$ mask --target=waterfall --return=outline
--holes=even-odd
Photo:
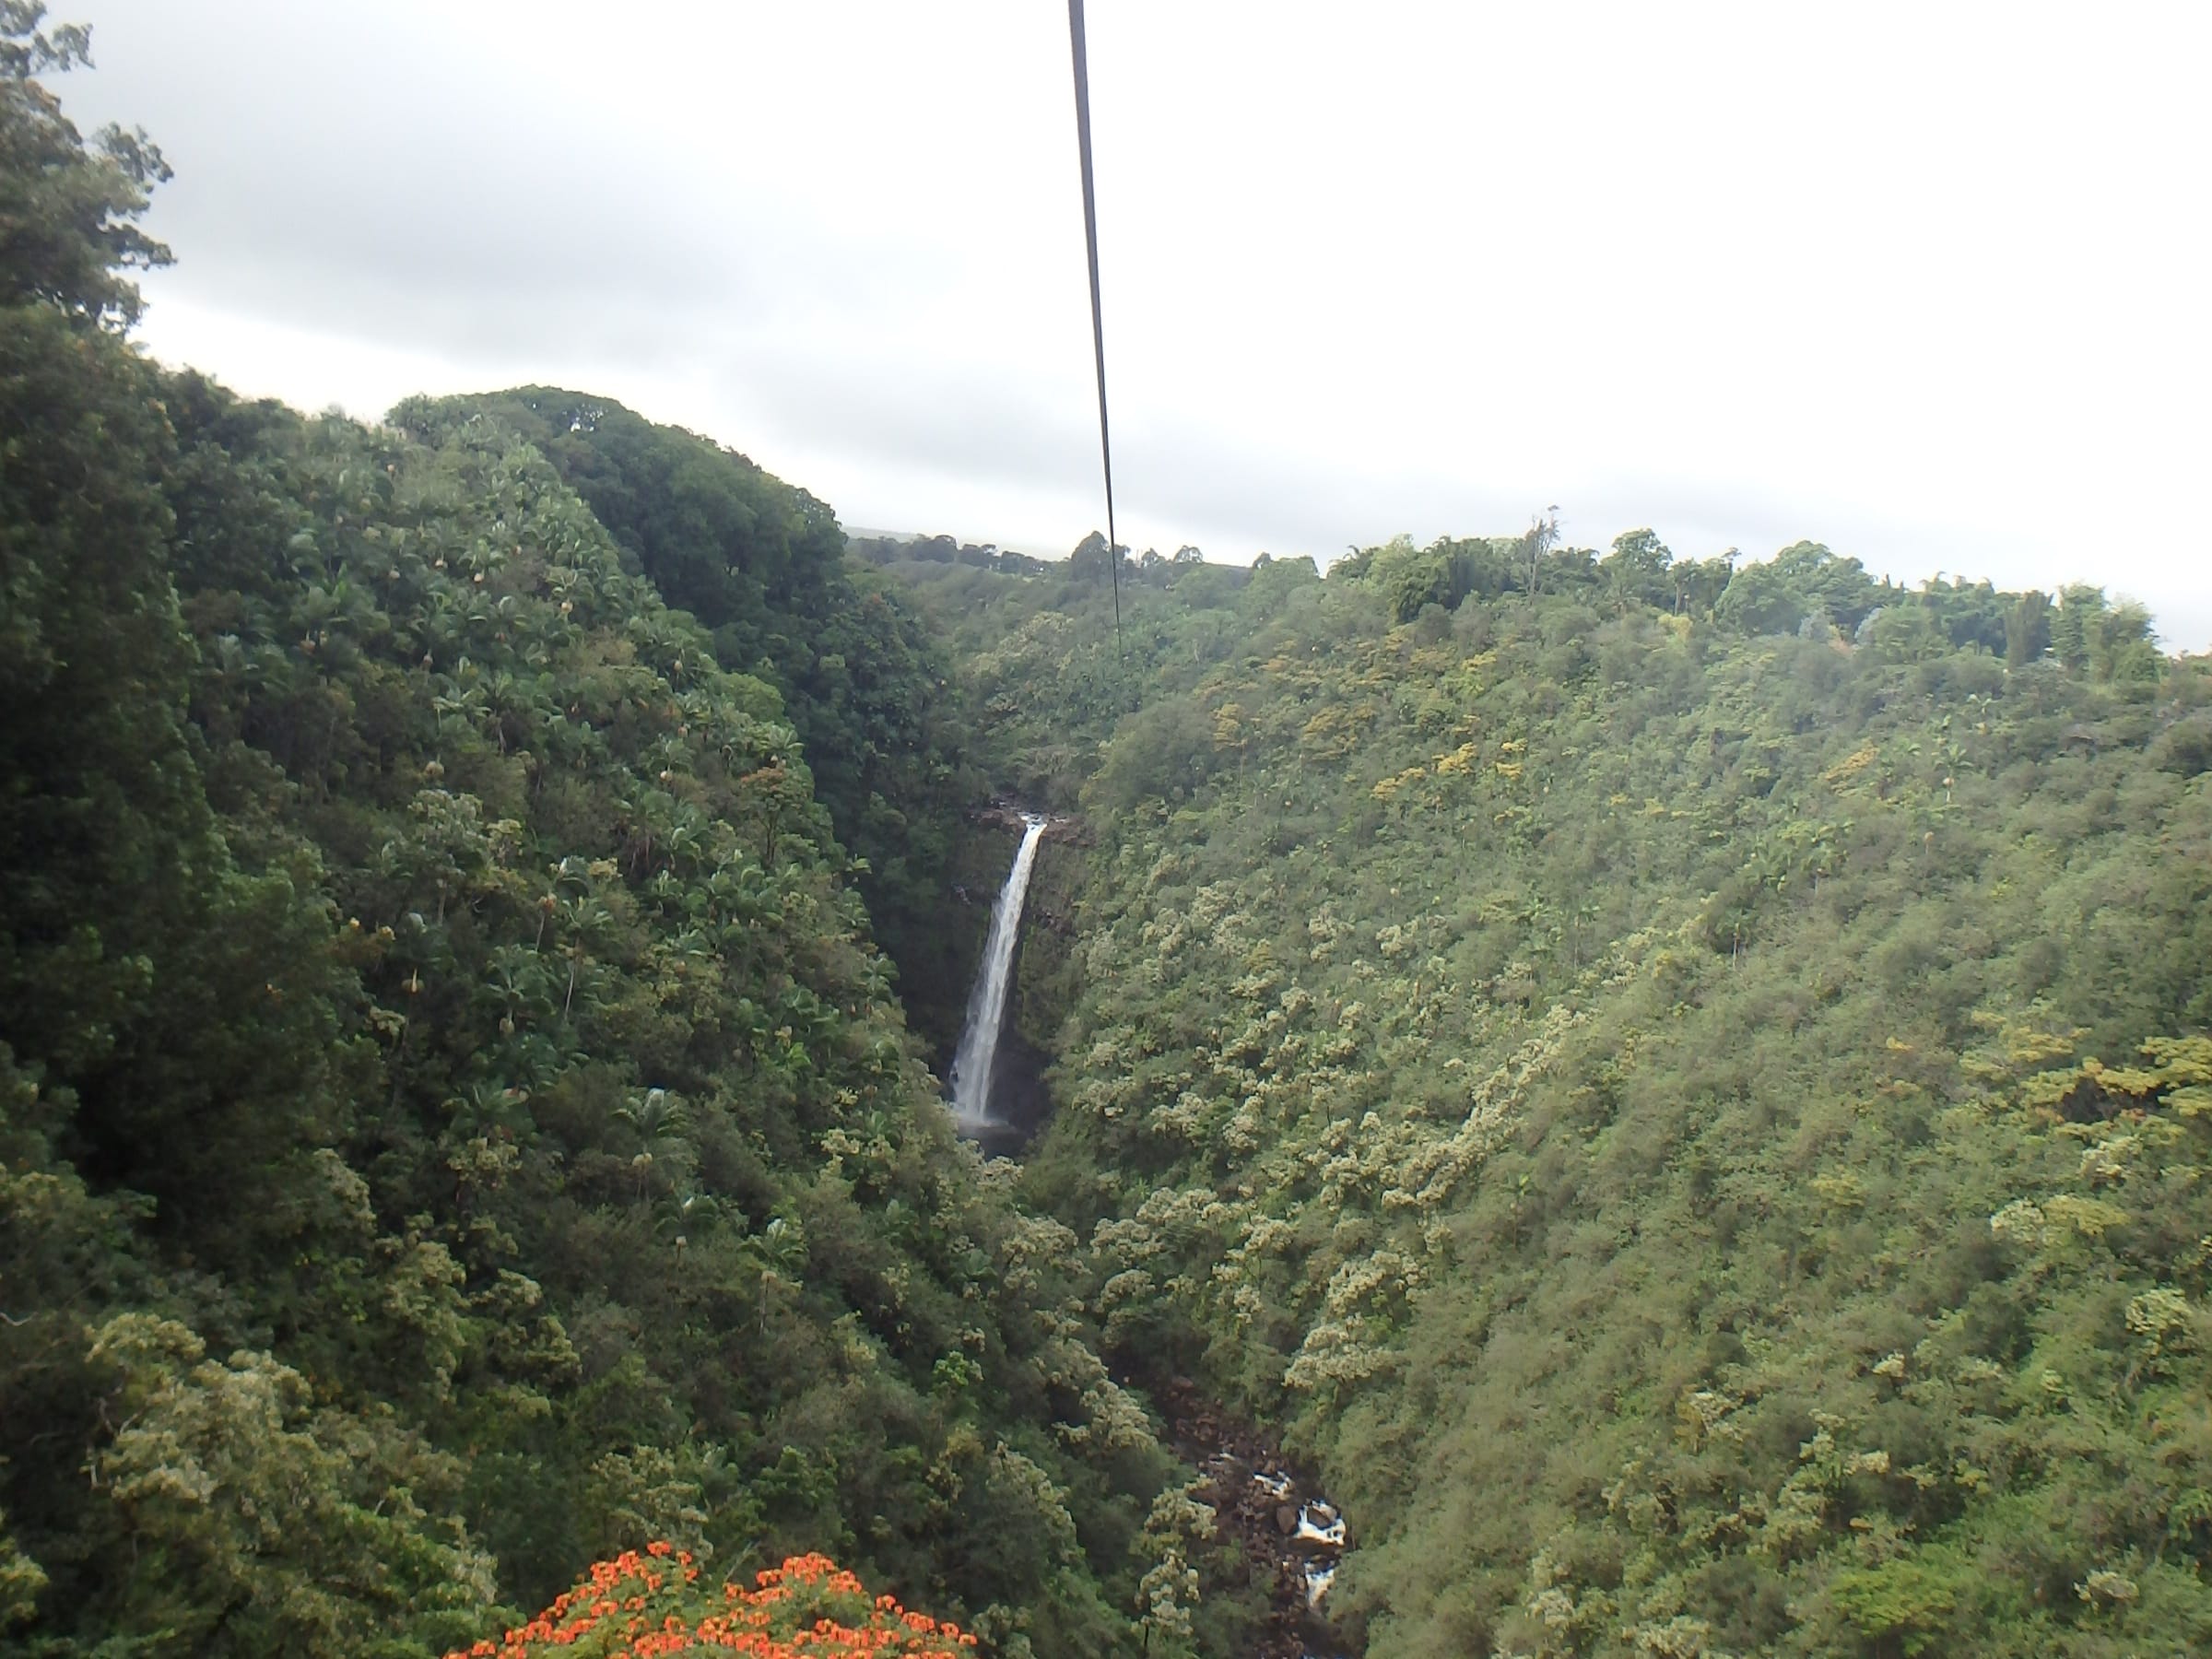
[[[972,1134],[996,1125],[989,1111],[992,1071],[1002,1024],[1020,921],[1038,844],[1048,821],[1041,817],[1024,814],[1025,831],[1006,882],[995,901],[985,952],[971,998],[966,1023],[956,1055],[951,1076],[954,1117],[962,1131]]]

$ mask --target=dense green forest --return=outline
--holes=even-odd
[[[994,1652],[1112,1654],[1189,1621],[1159,1571],[1195,1547],[1153,1519],[1182,1477],[1090,1347],[1071,1241],[954,1138],[861,901],[912,919],[935,877],[914,867],[957,831],[950,753],[931,726],[940,671],[909,612],[843,552],[829,511],[713,445],[566,393],[407,404],[376,425],[248,403],[134,350],[132,272],[167,258],[134,224],[166,167],[143,134],[81,139],[40,80],[84,58],[86,38],[10,0],[0,20],[0,1645],[25,1653],[423,1654],[462,1645],[563,1588],[592,1558],[671,1537],[732,1575],[819,1548],[981,1633]]]
[[[1125,565],[1117,648],[1103,551],[1046,578],[912,559],[889,565],[955,641],[977,739],[1003,776],[1086,815],[1097,832],[1070,971],[1027,987],[1027,1016],[1057,1047],[1055,1124],[1024,1176],[1029,1195],[1087,1238],[1110,1357],[1188,1370],[1318,1460],[1356,1531],[1339,1592],[1377,1654],[2185,1653],[2212,1648],[2212,1206],[2201,1176],[2212,1133],[2212,664],[2161,655],[2141,611],[2079,586],[2058,598],[1937,581],[1908,592],[1813,544],[1758,565],[1682,564],[1645,531],[1601,556],[1523,537],[1376,547],[1330,567]]]
[[[1345,1648],[1375,1656],[2183,1655],[2212,1644],[2212,662],[2161,652],[2144,612],[2086,585],[2048,595],[1950,580],[1900,587],[1809,541],[1761,561],[1678,559],[1647,530],[1578,550],[1555,529],[1230,567],[1085,543],[1062,562],[939,537],[848,546],[830,508],[728,450],[587,394],[543,387],[405,403],[373,424],[248,401],[137,350],[135,273],[168,260],[137,222],[168,167],[143,133],[78,134],[43,82],[87,58],[88,36],[0,3],[0,1653],[437,1655],[556,1605],[595,1558],[644,1584],[665,1539],[722,1581],[831,1570],[956,1622],[989,1655],[1250,1655],[1264,1595],[1204,1510],[1152,1401],[1188,1384],[1308,1464],[1347,1514],[1353,1545],[1331,1595]],[[956,1139],[937,1084],[1010,836],[973,816],[994,795],[1072,816],[1040,863],[1015,1018],[1054,1112],[1019,1164]],[[653,1585],[694,1630],[718,1615],[689,1580]]]

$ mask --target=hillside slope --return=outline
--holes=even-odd
[[[2204,1423],[2212,1206],[2200,1176],[2212,1130],[2212,674],[2151,649],[2142,616],[2076,588],[2059,604],[1967,584],[1888,588],[1811,545],[1745,571],[1678,566],[1645,534],[1604,559],[1516,541],[1375,548],[1318,578],[1303,560],[1125,594],[1127,668],[1118,665],[1101,589],[1072,581],[904,569],[920,602],[957,634],[983,737],[1013,770],[1076,771],[1098,841],[1081,920],[1081,993],[1060,1037],[1056,1121],[1029,1184],[1098,1250],[1092,1307],[1132,1364],[1190,1369],[1317,1454],[1356,1537],[1339,1589],[1378,1655],[2195,1652],[2212,1641],[2212,1443]]]
[[[729,1574],[831,1548],[879,1585],[935,1606],[1001,1653],[1114,1654],[1189,1620],[1174,1603],[1191,1543],[1169,1527],[1177,1470],[1088,1345],[1065,1229],[1025,1215],[951,1129],[902,1018],[791,713],[805,676],[762,648],[791,690],[724,667],[705,628],[670,606],[524,428],[487,406],[415,402],[384,426],[303,417],[150,365],[129,346],[130,268],[167,257],[131,228],[163,166],[141,136],[84,143],[37,79],[82,57],[82,41],[15,7],[0,26],[0,1647],[29,1653],[429,1654],[465,1645],[565,1587],[583,1562],[666,1537]],[[1239,1614],[1209,1608],[1217,1647]]]
[[[947,1057],[958,1036],[968,959],[944,930],[944,901],[962,812],[982,787],[965,763],[959,729],[944,706],[947,668],[934,636],[920,627],[896,589],[845,555],[845,540],[830,507],[707,438],[649,421],[611,400],[578,392],[532,387],[453,400],[446,406],[500,420],[542,453],[612,536],[629,567],[708,631],[717,661],[772,684],[806,753],[815,789],[840,842],[862,864],[853,873],[878,942],[900,969],[899,988],[912,1021]]]

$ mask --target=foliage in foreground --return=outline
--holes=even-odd
[[[978,1643],[975,1635],[902,1607],[888,1594],[871,1597],[858,1579],[819,1554],[794,1557],[757,1573],[751,1590],[730,1583],[712,1592],[699,1587],[701,1573],[691,1554],[660,1540],[594,1565],[581,1580],[531,1621],[445,1655],[447,1659],[531,1659],[558,1651],[585,1659],[643,1659],[727,1651],[767,1659],[881,1655],[924,1659],[954,1659]]]

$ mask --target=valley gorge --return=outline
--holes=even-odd
[[[1947,575],[1903,585],[1811,540],[1753,561],[1678,557],[1647,529],[1581,548],[1535,528],[1231,565],[1084,544],[1057,560],[939,537],[849,536],[833,507],[723,444],[592,393],[548,386],[406,399],[371,422],[246,398],[137,348],[135,223],[159,171],[123,140],[85,142],[38,83],[68,53],[0,18],[6,222],[0,260],[0,1653],[30,1656],[889,1653],[1018,1659],[1677,1659],[2183,1654],[2212,1646],[2212,659],[2166,650],[2144,610],[2084,579],[2047,594]]]

